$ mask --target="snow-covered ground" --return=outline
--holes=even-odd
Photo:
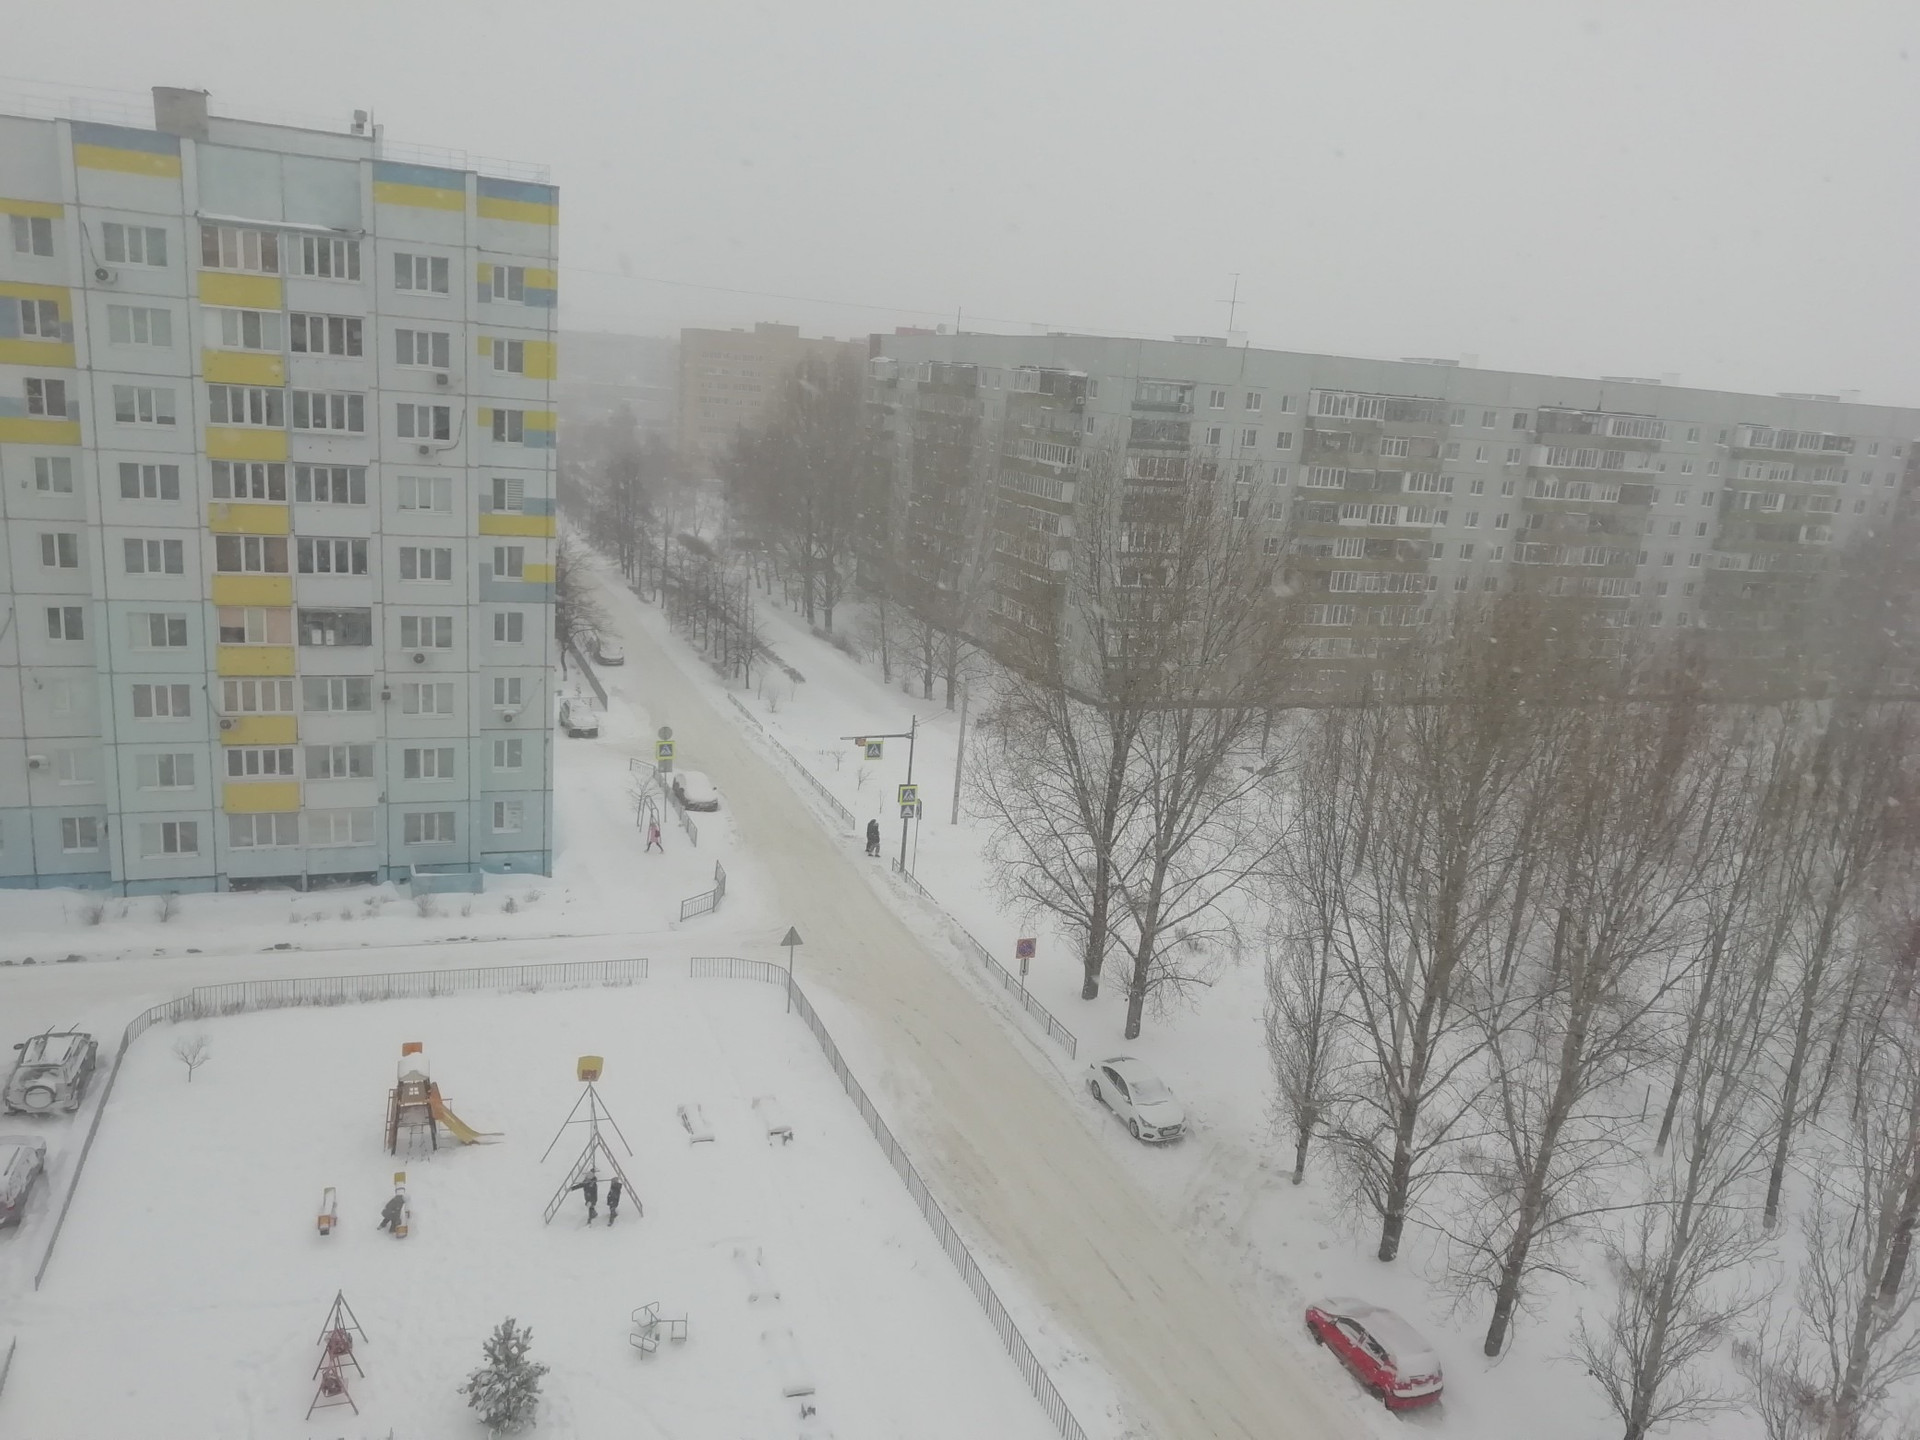
[[[455,1388],[478,1361],[480,1341],[507,1314],[533,1327],[535,1357],[551,1364],[538,1434],[559,1437],[807,1434],[762,1334],[790,1329],[815,1387],[820,1430],[851,1440],[912,1436],[1036,1440],[1053,1433],[809,1035],[772,986],[656,977],[634,987],[271,1012],[149,1031],[130,1051],[44,1291],[18,1309],[25,1340],[3,1402],[6,1434],[54,1440],[107,1436],[448,1435],[478,1430]],[[616,1226],[588,1226],[577,1195],[546,1225],[541,1213],[587,1140],[577,1125],[540,1159],[580,1094],[572,1063],[583,1052],[607,1057],[600,1092],[634,1154],[608,1136],[634,1185]],[[382,1116],[400,1045],[419,1039],[450,1107],[475,1128],[505,1132],[501,1142],[394,1160],[382,1148]],[[341,1289],[367,1333],[349,1386],[361,1413],[329,1408],[305,1425],[322,1322]],[[689,1340],[644,1358],[627,1343],[630,1312],[649,1301],[689,1320]],[[396,1167],[408,1173],[413,1233],[397,1242],[375,1229]],[[774,1094],[796,1134],[791,1145],[770,1145],[751,1101]],[[208,1036],[212,1056],[188,1084],[171,1045],[184,1032]],[[737,1249],[759,1253],[779,1297],[754,1301]],[[717,1138],[691,1145],[675,1107],[698,1102]],[[321,1238],[314,1216],[325,1186],[338,1189],[340,1228]]]

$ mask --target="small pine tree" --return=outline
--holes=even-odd
[[[539,1399],[540,1381],[550,1367],[526,1358],[531,1340],[530,1328],[518,1328],[510,1316],[498,1325],[483,1347],[487,1363],[473,1371],[459,1392],[469,1395],[469,1404],[493,1435],[516,1433],[531,1424]]]

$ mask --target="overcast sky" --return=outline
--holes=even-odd
[[[391,138],[548,163],[562,188],[563,325],[651,333],[775,318],[837,335],[943,320],[983,329],[1070,328],[1154,335],[1225,332],[1235,271],[1242,328],[1255,345],[1382,356],[1474,357],[1485,367],[1657,376],[1713,387],[1861,392],[1870,401],[1919,405],[1920,8],[1910,0],[1453,3],[965,0],[890,3],[554,0],[539,5],[397,0],[300,5],[88,0],[87,4],[9,6],[0,90],[142,91],[155,82],[210,89],[215,112],[338,119],[370,107]]]

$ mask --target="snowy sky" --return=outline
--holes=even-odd
[[[1888,0],[1819,6],[1775,0],[1468,0],[1436,5],[1404,0],[975,0],[750,4],[719,0],[557,0],[536,7],[483,0],[336,0],[324,6],[95,0],[83,5],[12,6],[0,95],[207,87],[217,112],[341,123],[354,107],[372,108],[392,138],[550,163],[563,195],[564,325],[649,332],[777,318],[835,335],[954,318],[983,329],[1067,328],[1149,334],[1223,332],[1234,272],[1241,273],[1239,325],[1257,345],[1375,355],[1469,356],[1490,367],[1681,377],[1690,384],[1771,390],[1851,390],[1883,403],[1920,403],[1920,272],[1911,244],[1920,209],[1920,6]]]

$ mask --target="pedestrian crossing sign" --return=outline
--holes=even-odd
[[[918,804],[918,785],[902,783],[897,788],[897,803],[904,807]]]
[[[877,739],[869,739],[863,741],[864,746],[865,758],[869,760],[880,760],[883,756],[883,740]]]

